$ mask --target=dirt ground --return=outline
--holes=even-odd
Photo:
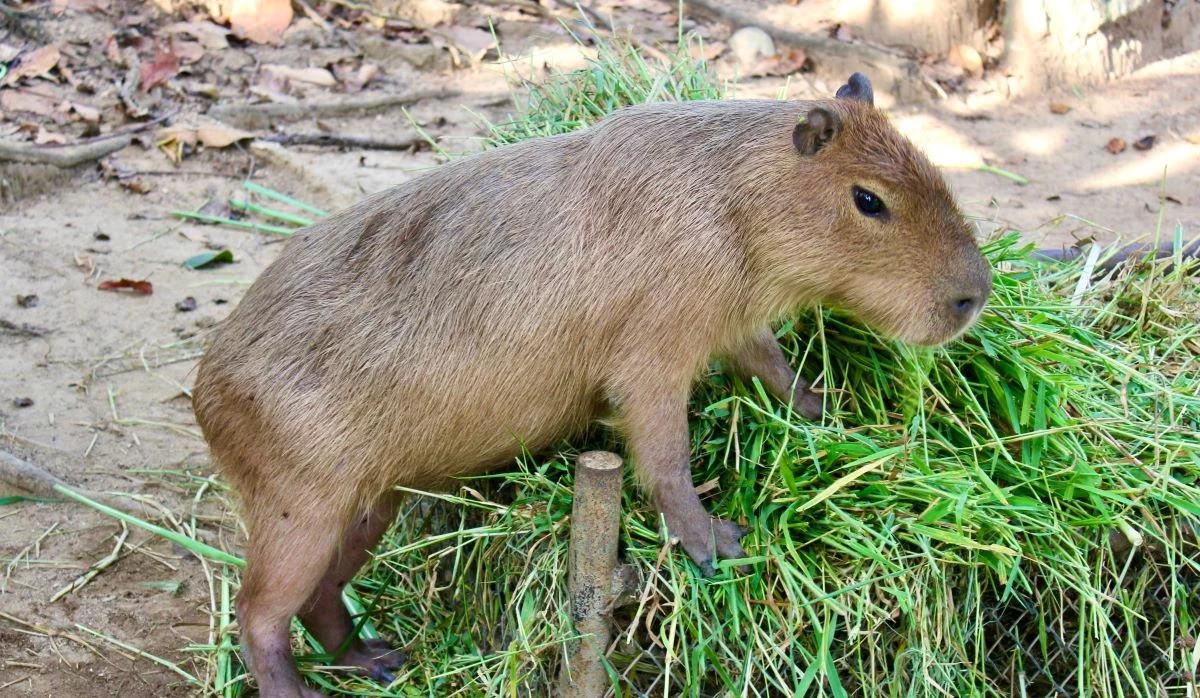
[[[186,148],[181,162],[172,162],[151,129],[135,144],[65,179],[28,185],[43,192],[0,205],[0,445],[80,487],[135,494],[162,504],[210,541],[236,550],[235,525],[226,512],[224,494],[204,481],[211,474],[186,393],[203,337],[225,316],[257,274],[282,249],[276,238],[243,230],[183,223],[168,213],[238,196],[243,176],[331,209],[414,176],[443,160],[438,153],[275,145],[244,141],[225,147]],[[945,101],[892,107],[895,122],[937,160],[984,236],[1009,227],[1052,246],[1091,236],[1108,240],[1182,231],[1189,240],[1200,234],[1200,53],[1152,65],[1110,85],[1008,101],[985,90],[953,93]],[[119,558],[77,591],[49,599],[113,550],[122,525],[78,505],[18,501],[0,508],[0,694],[21,696],[190,695],[196,691],[179,674],[139,653],[149,653],[206,677],[188,646],[212,641],[213,578],[197,559],[162,539],[131,528]],[[417,136],[416,123],[450,153],[479,149],[482,117],[500,119],[513,108],[504,74],[578,65],[582,54],[554,20],[500,1],[468,7],[435,2],[450,14],[379,26],[369,17],[329,3],[312,3],[328,30],[301,14],[278,47],[239,42],[211,50],[141,97],[157,113],[179,108],[174,124],[189,124],[214,107],[257,100],[332,99],[349,96],[347,79],[331,86],[263,79],[263,66],[313,67],[374,65],[378,69],[363,94],[397,94],[419,88],[447,88],[457,96],[418,101],[406,115],[393,108],[374,115],[298,119],[279,127],[284,134],[319,133],[401,140]],[[54,43],[73,54],[74,80],[94,84],[70,95],[101,108],[100,130],[137,123],[115,93],[125,71],[97,57],[113,35],[155,37],[188,14],[167,15],[151,4],[74,1],[24,7],[66,10],[37,23],[37,37],[0,34],[2,44],[28,48]],[[649,44],[675,35],[674,1],[643,0],[595,6]],[[839,83],[820,73],[742,78],[737,96],[830,96]],[[20,140],[41,128],[71,141],[89,134],[86,119],[3,108],[0,137]],[[483,65],[469,65],[481,39],[481,18],[492,18],[510,63],[484,52]],[[731,28],[702,22],[691,27],[707,37],[723,74],[734,74],[733,57],[721,50]],[[185,270],[182,260],[216,246],[232,249],[236,262],[216,269]],[[461,67],[418,27],[474,30],[459,36]],[[98,281],[123,278],[152,281],[152,296],[99,291]],[[62,88],[71,81],[61,72],[26,80],[19,89]],[[1019,174],[1028,184],[973,168],[983,163]],[[154,45],[127,40],[125,48],[153,61]],[[1115,137],[1128,145],[1116,155],[1105,148]],[[1133,145],[1153,135],[1149,150]],[[194,310],[176,308],[190,296]],[[192,21],[208,21],[193,7]],[[38,298],[22,306],[19,295]]]

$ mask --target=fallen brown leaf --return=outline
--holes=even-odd
[[[6,78],[6,84],[14,84],[21,79],[27,77],[38,77],[44,75],[56,66],[61,57],[59,49],[51,44],[34,50],[20,56],[18,63],[8,71]]]
[[[254,134],[243,130],[227,126],[219,123],[214,122],[199,126],[196,130],[196,136],[200,143],[207,147],[218,148],[224,148],[238,141],[253,138]]]
[[[52,0],[51,5],[51,10],[53,14],[60,15],[68,9],[77,12],[106,12],[109,8],[109,0]]]
[[[1149,150],[1154,147],[1156,140],[1156,136],[1151,134],[1143,137],[1134,142],[1133,145],[1136,150],[1143,151]]]
[[[179,22],[166,27],[165,31],[172,34],[184,34],[196,39],[206,50],[220,50],[228,47],[227,35],[229,30],[211,22],[200,20],[195,20],[188,22]]]
[[[342,82],[348,92],[359,92],[378,74],[379,68],[375,64],[365,63],[355,69],[348,65],[337,64],[334,68],[335,76]]]
[[[1123,139],[1116,137],[1112,137],[1107,143],[1105,147],[1108,152],[1115,155],[1123,152],[1126,148],[1126,143]]]
[[[1051,113],[1059,115],[1065,114],[1071,111],[1071,106],[1062,102],[1053,101],[1049,103],[1049,109]]]
[[[491,32],[471,27],[454,25],[443,29],[439,29],[438,33],[456,49],[466,53],[471,63],[479,61],[486,53],[490,49],[496,45],[495,38]]]
[[[792,49],[785,52],[760,61],[748,74],[752,76],[786,76],[798,72],[802,72],[809,62],[805,52],[800,49]]]
[[[279,43],[283,33],[291,22],[293,15],[291,0],[232,0],[228,10],[230,26],[235,34],[256,43]]]
[[[191,64],[196,62],[203,58],[206,52],[202,44],[196,41],[188,40],[175,40],[172,47],[174,53],[178,56],[182,64]]]
[[[40,125],[34,139],[34,143],[40,145],[56,144],[59,145],[67,143],[67,137],[62,134],[49,131]]]
[[[140,177],[132,177],[134,178],[123,179],[119,180],[120,186],[131,192],[142,195],[146,194],[153,191],[154,187],[152,183]]]
[[[101,116],[101,112],[98,108],[78,103],[72,102],[70,105],[70,110],[86,122],[95,123],[99,123]]]
[[[326,87],[336,86],[337,81],[328,69],[314,67],[304,68],[298,68],[277,64],[265,64],[260,69],[269,80],[304,83]]]
[[[977,78],[982,76],[984,71],[983,60],[978,51],[969,45],[959,44],[951,48],[947,56],[948,62],[961,68],[969,74]]]
[[[25,90],[13,89],[6,89],[0,92],[0,110],[7,112],[26,112],[44,116],[58,116],[55,99]]]
[[[97,287],[100,290],[119,292],[127,290],[132,293],[138,295],[149,295],[153,293],[153,288],[152,283],[147,280],[133,280],[126,278],[122,278],[117,280],[108,280],[100,282]]]
[[[152,61],[141,65],[140,88],[142,92],[147,92],[154,87],[165,82],[176,75],[180,69],[180,58],[174,52],[169,42],[164,50],[161,41],[156,47],[155,55]]]

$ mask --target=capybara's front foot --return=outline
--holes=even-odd
[[[681,545],[691,558],[699,567],[704,576],[709,577],[716,574],[715,559],[730,559],[747,557],[739,541],[748,533],[748,529],[733,522],[705,515],[704,521],[690,522],[684,521],[673,527],[668,516],[668,529],[671,535],[678,537]]]
[[[359,641],[337,661],[338,665],[359,667],[363,674],[384,685],[390,684],[395,678],[394,672],[404,664],[406,657],[400,650],[395,649],[382,637]]]
[[[793,392],[793,408],[807,419],[815,421],[820,420],[823,415],[823,399],[821,394],[813,391],[806,381],[799,379]]]

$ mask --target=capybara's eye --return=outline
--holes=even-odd
[[[874,193],[858,186],[854,186],[852,191],[855,204],[859,211],[863,214],[870,217],[877,217],[884,213],[886,209],[882,199]]]

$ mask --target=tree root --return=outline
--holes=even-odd
[[[1176,252],[1174,241],[1161,241],[1157,246],[1147,243],[1135,243],[1124,246],[1112,255],[1100,261],[1095,268],[1095,272],[1105,273],[1132,259],[1135,262],[1148,258],[1155,260],[1161,260],[1173,258]],[[1030,256],[1037,261],[1064,262],[1072,261],[1082,256],[1087,252],[1089,245],[1039,249]],[[1200,261],[1200,238],[1186,243],[1180,252],[1180,259],[1186,266]]]
[[[462,94],[457,89],[424,89],[400,94],[368,95],[357,96],[334,100],[291,104],[275,103],[249,104],[234,104],[215,107],[209,110],[208,115],[220,121],[246,129],[265,129],[276,123],[312,118],[353,115],[363,115],[409,105],[425,100],[453,98]]]
[[[48,164],[63,169],[74,167],[103,157],[128,146],[133,139],[129,134],[121,134],[115,137],[89,142],[66,145],[41,146],[29,144],[8,142],[0,140],[0,161],[40,164]]]
[[[302,145],[356,149],[363,150],[404,151],[414,152],[431,149],[431,144],[426,138],[416,137],[404,140],[384,140],[341,134],[288,134],[284,133],[258,136],[260,140],[281,144],[285,146]]]
[[[83,495],[88,498],[145,519],[158,520],[163,518],[163,512],[154,507],[130,498],[75,487],[47,471],[4,450],[0,450],[0,482],[38,497],[59,499],[60,495],[55,487],[62,487]]]

